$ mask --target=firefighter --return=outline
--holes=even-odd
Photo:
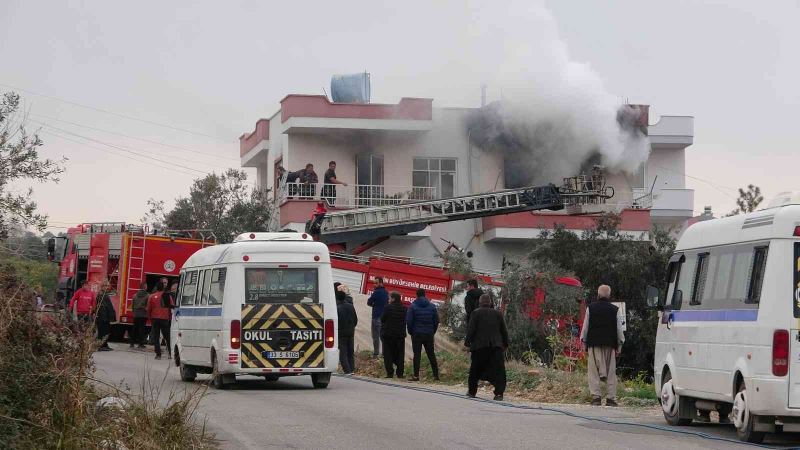
[[[130,348],[133,348],[135,343],[140,349],[145,349],[146,330],[146,324],[148,317],[147,307],[149,294],[147,291],[147,282],[141,282],[139,288],[139,289],[133,298],[133,317],[134,322],[130,337]]]
[[[98,306],[95,321],[98,339],[102,342],[99,351],[108,351],[113,350],[108,344],[108,337],[110,333],[111,323],[116,320],[116,315],[111,298],[111,289],[109,281],[105,280],[102,284],[100,292],[97,296],[96,301]]]
[[[162,355],[161,346],[161,336],[165,340],[168,357],[171,359],[170,337],[171,313],[171,308],[169,302],[171,297],[167,291],[167,284],[165,278],[158,282],[155,292],[149,296],[147,307],[148,316],[151,322],[154,346],[155,348],[155,359],[160,360]]]
[[[91,289],[86,281],[81,281],[79,284],[80,288],[74,294],[68,304],[68,310],[70,315],[77,323],[78,329],[85,329],[86,325],[91,323],[96,304],[95,294]]]

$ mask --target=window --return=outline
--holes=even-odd
[[[198,272],[194,271],[183,273],[183,285],[180,294],[180,306],[193,306],[195,302],[195,294],[197,290],[198,280]]]
[[[702,302],[707,278],[709,261],[709,253],[703,253],[698,255],[698,260],[695,272],[695,276],[694,280],[690,305],[700,305]]]
[[[432,192],[428,192],[428,197],[445,198],[455,196],[456,172],[456,158],[413,158],[412,184],[414,188],[433,188]],[[418,189],[420,195],[428,189]]]
[[[226,268],[221,268],[212,270],[208,302],[209,305],[217,305],[222,304],[225,285]]]
[[[204,272],[202,286],[202,290],[200,300],[198,303],[199,305],[204,306],[208,304],[208,300],[211,281],[211,270],[207,268]]]
[[[247,268],[245,274],[246,303],[318,303],[318,271],[314,268],[283,269],[271,268]]]
[[[631,174],[627,175],[627,179],[630,185],[631,189],[636,190],[644,190],[648,188],[645,184],[646,177],[645,176],[645,163],[642,163],[637,169],[636,171]]]
[[[759,303],[765,271],[766,262],[768,254],[768,247],[764,246],[765,247],[755,247],[753,254],[753,259],[746,303]]]

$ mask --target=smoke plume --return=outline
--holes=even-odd
[[[650,147],[638,109],[627,106],[606,90],[600,77],[588,64],[574,61],[559,34],[555,20],[543,6],[520,1],[502,12],[516,18],[527,17],[527,21],[513,20],[520,25],[507,27],[486,25],[480,33],[502,33],[502,39],[492,39],[493,43],[503,42],[502,48],[482,49],[493,53],[491,65],[482,67],[491,91],[500,93],[499,98],[475,113],[467,122],[472,142],[486,151],[502,153],[505,162],[506,187],[529,185],[550,182],[559,183],[562,177],[578,174],[588,165],[599,162],[610,172],[633,172],[647,159]],[[473,10],[478,17],[501,20],[490,5]]]

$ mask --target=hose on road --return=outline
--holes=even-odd
[[[391,383],[369,378],[349,375],[334,374],[335,376],[390,387],[448,396],[470,401],[480,402],[514,409],[550,412],[578,419],[611,425],[636,427],[677,434],[692,436],[710,440],[760,448],[767,448],[772,449],[781,448],[762,444],[752,444],[733,439],[713,435],[706,432],[682,430],[659,425],[630,422],[597,417],[588,416],[558,408],[552,407],[523,405],[485,399],[465,397],[466,395],[418,386],[411,386]]]

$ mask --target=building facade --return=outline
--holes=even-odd
[[[281,109],[270,118],[257,121],[254,131],[240,137],[241,166],[256,169],[258,186],[271,188],[280,211],[276,227],[302,230],[321,198],[336,208],[352,208],[395,204],[399,202],[468,195],[505,189],[503,177],[503,160],[500,155],[483,151],[472,143],[465,123],[473,108],[434,108],[432,99],[402,98],[398,104],[369,104],[333,103],[322,95],[289,95],[281,101]],[[646,238],[653,225],[670,227],[679,233],[693,215],[695,193],[685,185],[685,151],[693,143],[693,118],[688,116],[662,116],[656,123],[647,127],[651,148],[650,157],[636,175],[608,174],[608,184],[614,187],[615,195],[605,204],[558,212],[519,213],[431,225],[421,232],[390,238],[361,248],[365,253],[380,252],[432,261],[452,244],[473,254],[474,267],[498,271],[504,258],[522,255],[527,243],[542,231],[558,224],[577,231],[594,226],[597,212],[616,211],[622,216],[621,231]],[[306,191],[299,191],[276,175],[278,166],[294,172],[301,169],[312,163],[320,183]],[[348,185],[337,185],[334,192],[322,184],[329,161],[336,161],[336,177]]]

